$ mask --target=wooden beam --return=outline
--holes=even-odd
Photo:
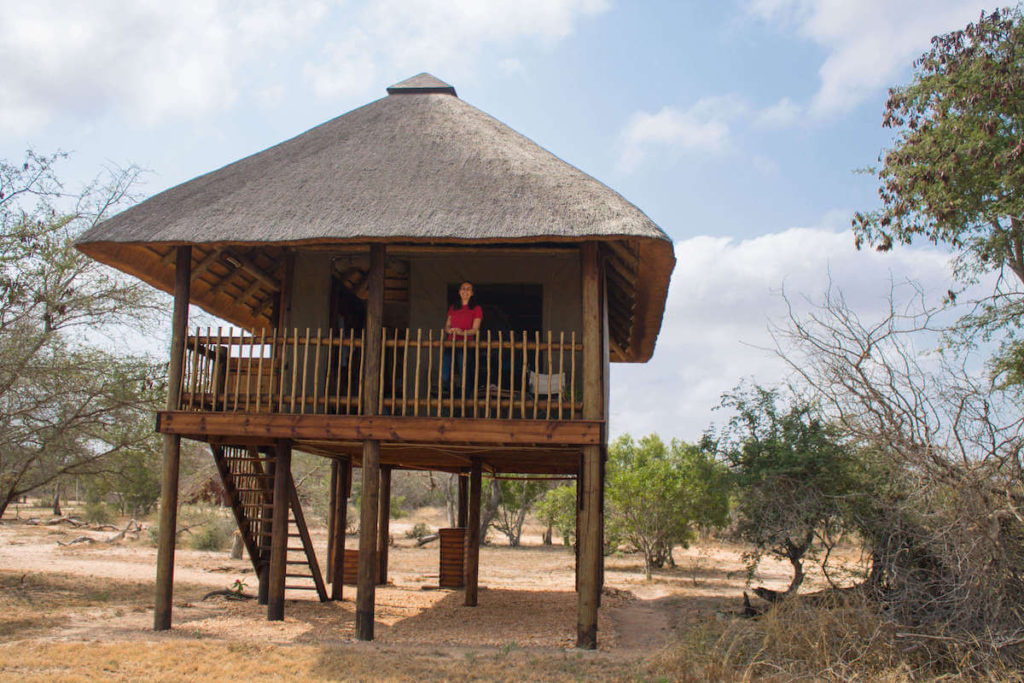
[[[225,260],[234,265],[233,261],[239,265],[235,266],[243,270],[256,279],[261,281],[270,288],[277,288],[279,279],[266,272],[244,255],[234,250],[226,249],[224,253]]]
[[[289,533],[288,527],[289,491],[291,455],[291,446],[288,441],[282,440],[276,445],[275,456],[274,487],[269,585],[267,617],[269,621],[279,621],[284,619],[284,597],[287,566],[286,562]]]
[[[468,521],[468,493],[469,481],[468,477],[460,473],[457,478],[458,482],[457,505],[457,527],[462,528],[466,528]]]
[[[379,502],[378,531],[378,563],[379,567],[378,582],[381,586],[387,584],[388,580],[387,576],[390,539],[391,489],[392,467],[384,464],[381,468]]]
[[[335,482],[333,519],[334,523],[332,538],[332,546],[335,552],[331,558],[332,566],[332,585],[331,600],[343,600],[344,570],[344,556],[347,520],[348,484],[351,474],[351,461],[345,458],[334,463],[337,474]]]
[[[478,589],[479,561],[482,472],[480,459],[474,459],[471,467],[469,481],[469,511],[465,536],[464,557],[464,577],[465,591],[464,602],[465,606],[478,606]]]
[[[328,495],[328,507],[327,528],[328,541],[327,546],[326,579],[327,583],[333,583],[334,571],[335,543],[335,526],[337,522],[337,514],[338,473],[340,461],[335,459],[331,461]]]
[[[354,441],[372,439],[391,443],[533,445],[592,445],[601,443],[602,420],[494,420],[478,418],[329,415],[315,414],[225,413],[175,411],[162,411],[157,414],[157,431],[164,434],[176,434],[207,440],[211,438],[229,439],[237,437],[256,440],[281,438],[332,441]]]
[[[168,630],[171,626],[174,556],[176,536],[176,521],[180,456],[180,435],[166,434],[163,440],[163,460],[154,616],[154,630]],[[166,408],[171,411],[178,408],[181,386],[181,374],[187,325],[191,275],[191,246],[184,246],[175,248],[175,283]]]
[[[380,466],[380,441],[367,436],[363,443],[362,470],[363,476],[355,632],[358,640],[373,641],[374,631],[377,525]],[[381,338],[386,250],[383,244],[371,245],[366,327],[363,354],[363,415],[372,416],[376,414],[379,389],[379,373],[381,366]]]
[[[268,545],[269,539],[261,535],[260,539],[261,551],[261,564],[257,571],[258,586],[257,603],[264,606],[269,603],[269,581],[270,553]],[[273,500],[273,475],[275,468],[275,457],[276,441],[268,446],[263,447],[257,452],[262,453],[265,466],[262,473],[271,477],[259,477],[260,485],[263,491],[262,497],[265,503]],[[265,518],[265,514],[261,514],[261,518]],[[272,509],[271,511],[271,525],[272,523]],[[250,449],[250,455],[252,455],[252,449]]]
[[[577,649],[597,649],[597,619],[599,580],[599,567],[602,557],[600,545],[600,507],[599,472],[602,452],[600,444],[584,446],[582,475],[580,483],[581,501],[580,527],[577,536],[579,547]],[[584,349],[583,356],[583,415],[584,419],[599,420],[603,417],[604,399],[602,331],[601,278],[597,247],[595,243],[586,243],[581,247],[582,311]]]
[[[221,254],[221,250],[213,247],[210,252],[196,265],[192,272],[192,278],[194,279],[199,277],[205,273],[219,258]]]
[[[610,241],[603,243],[619,257],[626,268],[635,272],[637,270],[638,256],[634,251],[634,247],[630,241]]]

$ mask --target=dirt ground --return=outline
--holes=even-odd
[[[479,606],[463,607],[461,591],[437,590],[439,553],[436,542],[418,548],[403,532],[417,522],[443,526],[440,512],[428,510],[392,523],[388,584],[376,589],[375,642],[359,643],[353,636],[355,587],[345,587],[344,601],[319,603],[312,592],[287,593],[284,622],[266,622],[266,608],[255,601],[203,596],[241,580],[247,593],[254,595],[257,581],[247,560],[231,560],[228,552],[203,552],[179,548],[176,554],[173,629],[168,632],[152,632],[153,588],[156,552],[145,529],[137,539],[105,543],[116,532],[29,524],[6,517],[0,530],[0,680],[204,680],[227,675],[240,679],[295,678],[318,680],[586,679],[639,680],[664,676],[649,665],[657,653],[705,621],[731,618],[741,609],[746,577],[740,547],[717,543],[676,550],[676,567],[659,571],[647,582],[639,554],[607,557],[597,653],[574,650],[576,609],[572,551],[562,546],[543,546],[537,533],[524,535],[524,548],[507,548],[499,536],[481,550]],[[755,585],[786,587],[790,574],[789,565],[766,560],[755,577]],[[325,557],[326,531],[312,529],[320,562]],[[84,535],[96,542],[61,546]],[[821,582],[819,574],[812,574],[809,588]],[[349,536],[347,547],[356,547],[357,539]]]

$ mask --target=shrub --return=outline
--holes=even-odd
[[[788,680],[799,679],[833,681],[863,680],[905,681],[944,676],[1012,680],[1016,678],[1008,664],[947,633],[934,633],[931,638],[914,638],[901,630],[872,602],[855,593],[837,599],[833,605],[815,606],[799,599],[781,602],[756,619],[736,618],[726,622],[714,621],[691,630],[683,641],[663,654],[652,665],[661,672],[677,672],[681,680]]]
[[[195,550],[208,550],[212,551],[229,549],[231,543],[234,529],[234,522],[225,518],[211,518],[194,531],[188,540],[188,545]]]
[[[419,522],[405,532],[405,536],[408,538],[413,538],[418,541],[432,533],[429,527],[425,523]]]
[[[102,502],[91,502],[86,504],[84,512],[85,520],[90,523],[100,525],[113,523],[115,516],[114,511],[106,504]]]

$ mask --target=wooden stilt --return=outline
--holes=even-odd
[[[269,600],[270,566],[270,555],[267,538],[261,536],[261,562],[257,575],[258,582],[257,603],[261,605],[267,605]],[[266,447],[261,450],[266,462],[265,474],[269,477],[261,477],[261,485],[264,490],[264,500],[268,502],[273,500],[273,475],[275,471],[275,463],[274,448]],[[271,508],[269,525],[261,525],[261,531],[265,531],[267,526],[272,527],[272,518],[273,512]],[[267,519],[265,509],[262,518]]]
[[[362,463],[362,484],[356,616],[356,637],[361,640],[372,640],[374,636],[374,622],[377,527],[380,467],[380,443],[376,440],[365,440],[363,444]],[[382,350],[381,335],[383,304],[385,260],[386,254],[384,245],[372,245],[370,255],[370,271],[368,277],[367,314],[362,362],[363,368],[363,414],[370,416],[377,414]]]
[[[478,586],[479,564],[481,488],[481,461],[477,458],[473,458],[469,481],[469,498],[465,553],[465,606],[476,606],[478,602]]]
[[[576,524],[575,528],[576,532],[576,540],[574,544],[574,556],[575,590],[578,592],[580,588],[580,565],[579,542],[580,534],[583,528],[582,515],[583,508],[582,503],[583,479],[583,460],[581,455],[577,469],[576,486]]]
[[[180,436],[164,435],[163,440],[163,460],[154,616],[154,630],[170,630],[172,611],[174,554],[176,535],[176,521],[180,456]],[[168,410],[177,410],[180,396],[182,368],[190,293],[191,267],[191,246],[184,246],[176,248],[174,304],[172,319],[172,332],[168,376],[168,392],[166,405]]]
[[[344,570],[345,532],[347,524],[347,506],[348,496],[347,483],[350,477],[351,463],[348,459],[337,463],[336,491],[334,495],[334,509],[333,513],[334,525],[332,532],[332,542],[335,553],[331,559],[332,565],[332,577],[331,600],[343,600]]]
[[[376,557],[378,502],[379,495],[380,453],[379,441],[369,440],[363,442],[362,467],[362,484],[358,568],[357,588],[356,637],[361,640],[373,640],[374,634],[375,589],[377,564]]]
[[[582,508],[578,532],[579,556],[579,573],[577,639],[577,649],[595,649],[597,645],[597,618],[600,565],[603,559],[601,543],[600,487],[601,445],[583,447],[582,477],[578,483]],[[583,349],[583,419],[603,419],[604,407],[600,290],[601,282],[598,258],[597,244],[590,242],[581,246]]]
[[[284,599],[288,534],[289,486],[291,451],[291,443],[282,439],[276,445],[275,456],[274,491],[270,563],[269,574],[269,591],[267,615],[268,621],[284,620]]]
[[[390,538],[391,479],[392,475],[392,466],[382,466],[381,471],[379,501],[378,532],[378,562],[379,568],[378,585],[386,585],[388,581],[387,573]]]
[[[468,494],[469,478],[462,473],[458,477],[457,519],[456,527],[465,528],[467,525],[468,503]]]
[[[328,492],[328,537],[326,571],[326,581],[333,584],[334,570],[334,559],[336,550],[335,537],[335,526],[337,522],[338,477],[340,464],[338,460],[332,460],[330,471],[330,480]]]

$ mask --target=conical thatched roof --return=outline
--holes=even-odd
[[[622,296],[628,310],[618,355],[620,360],[645,360],[653,351],[674,259],[670,239],[643,213],[617,193],[456,96],[454,88],[426,73],[388,88],[388,96],[325,123],[294,138],[161,193],[93,228],[79,239],[78,247],[89,255],[170,292],[174,273],[167,255],[176,244],[200,245],[193,258],[198,265],[229,248],[228,264],[257,260],[250,249],[263,246],[265,254],[286,246],[381,242],[411,244],[481,244],[600,241],[609,243],[609,253],[620,262]],[[233,309],[237,297],[193,287],[193,300],[223,317],[247,326],[260,322],[261,311]],[[248,272],[272,277],[275,269],[264,260],[264,267],[248,262]],[[260,282],[245,280],[237,288],[259,289]]]

